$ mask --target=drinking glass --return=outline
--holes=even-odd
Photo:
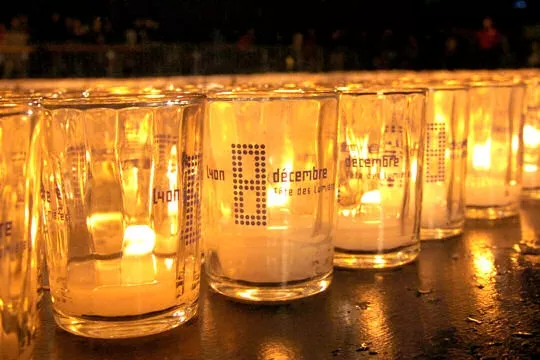
[[[422,169],[424,145],[426,91],[422,89],[411,89],[399,88],[389,89],[351,84],[340,89],[339,162],[338,222],[334,238],[335,253],[334,264],[339,267],[350,268],[381,268],[398,266],[413,261],[420,251],[419,238],[422,195]]]
[[[441,83],[427,83],[426,132],[424,155],[423,193],[421,231],[421,240],[446,238],[459,235],[463,232],[465,220],[465,181],[467,161],[467,141],[469,112],[468,103],[468,89],[464,86]]]
[[[36,241],[37,219],[39,212],[37,198],[37,184],[39,180],[39,164],[37,148],[39,141],[39,109],[30,99],[22,97],[1,97],[0,102],[0,251],[0,359],[10,360],[31,358],[37,324],[38,278],[38,245]]]
[[[466,184],[466,217],[473,219],[498,219],[518,215],[521,187],[523,152],[523,143],[522,134],[524,122],[524,99],[525,89],[524,84],[504,81],[472,82],[469,92],[470,110],[470,120],[468,142],[468,158]]]
[[[323,291],[330,285],[333,266],[332,234],[335,215],[335,184],[337,164],[337,95],[331,90],[290,86],[260,87],[248,87],[210,93],[209,98],[204,155],[205,171],[204,198],[207,218],[205,222],[205,271],[212,289],[231,298],[251,302],[280,302],[306,297]]]
[[[540,199],[540,77],[538,75],[529,79],[526,83],[526,113],[525,122],[523,130],[523,139],[524,151],[522,179],[523,188],[522,193],[523,197],[527,199]]]
[[[44,154],[41,190],[44,205],[49,281],[55,320],[61,328],[78,335],[100,338],[121,338],[141,336],[161,332],[181,325],[196,314],[200,279],[201,187],[202,165],[202,134],[205,100],[203,95],[160,92],[129,94],[114,94],[104,91],[86,91],[80,96],[67,93],[44,99]]]

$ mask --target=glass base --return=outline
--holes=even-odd
[[[525,189],[526,188],[522,189],[521,197],[524,199],[539,200],[540,200],[540,188],[533,188]]]
[[[437,240],[446,239],[458,236],[462,234],[464,230],[462,226],[458,228],[446,228],[448,229],[440,228],[432,229],[422,228],[420,232],[420,238],[422,241]]]
[[[509,204],[511,205],[499,206],[480,207],[476,206],[466,206],[465,215],[466,219],[480,219],[493,220],[507,218],[512,217],[518,215],[518,208],[517,204]]]
[[[418,257],[420,250],[419,242],[415,244],[390,250],[383,252],[370,252],[350,251],[338,248],[335,248],[334,261],[334,266],[347,269],[383,269],[401,266],[414,261]]]
[[[208,281],[211,288],[218,293],[226,296],[240,302],[267,304],[273,304],[292,301],[293,300],[304,298],[315,295],[324,291],[328,288],[332,280],[332,272],[311,279],[286,283],[253,283],[209,276]]]
[[[107,339],[116,339],[140,337],[160,333],[175,328],[185,323],[196,315],[198,310],[197,301],[187,306],[184,305],[156,313],[139,316],[132,316],[115,318],[92,316],[87,316],[79,317],[66,315],[54,309],[54,314],[55,320],[59,327],[73,334],[85,337]]]

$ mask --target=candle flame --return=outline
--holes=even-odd
[[[364,204],[380,204],[381,202],[381,195],[379,190],[373,190],[367,192],[362,195],[361,199],[361,203]]]
[[[526,147],[535,148],[539,146],[540,146],[540,130],[539,130],[534,127],[530,125],[525,125],[523,129],[523,140],[524,144]]]
[[[491,166],[491,140],[489,140],[484,144],[478,144],[474,145],[473,152],[472,164],[473,168],[480,170],[489,170]]]
[[[131,225],[126,228],[124,233],[123,244],[123,251],[125,255],[144,255],[152,252],[155,246],[156,236],[154,230],[150,227],[146,225]]]
[[[166,258],[164,261],[165,265],[167,269],[168,270],[172,270],[174,263],[174,259],[170,258]]]

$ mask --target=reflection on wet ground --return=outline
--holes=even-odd
[[[363,358],[406,359],[533,358],[540,350],[540,259],[535,250],[540,232],[540,204],[524,204],[521,216],[497,222],[469,222],[463,236],[446,240],[423,243],[423,250],[417,262],[399,269],[384,271],[336,271],[333,284],[326,293],[286,305],[276,306],[257,306],[235,303],[207,290],[203,283],[199,317],[186,326],[151,338],[109,342],[78,338],[56,329],[51,319],[50,308],[47,304],[42,312],[44,326],[39,334],[37,359],[261,359],[359,359]]]

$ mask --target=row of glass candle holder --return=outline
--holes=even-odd
[[[538,197],[540,177],[536,171],[521,171],[537,169],[540,144],[537,77],[522,78],[491,75],[489,80],[422,79],[385,77],[361,83],[334,84],[334,89],[308,85],[218,87],[205,95],[194,92],[202,86],[162,89],[137,87],[98,87],[80,92],[67,91],[3,92],[0,123],[2,206],[0,269],[2,307],[2,349],[21,349],[33,332],[40,243],[45,244],[49,281],[56,323],[69,332],[90,337],[111,338],[147,335],[176,327],[196,315],[202,252],[204,246],[206,277],[213,290],[235,299],[260,303],[289,301],[322,292],[330,285],[333,266],[352,268],[381,268],[397,266],[413,261],[420,251],[419,239],[439,239],[462,234],[465,217],[495,219],[518,214],[520,196]]]

